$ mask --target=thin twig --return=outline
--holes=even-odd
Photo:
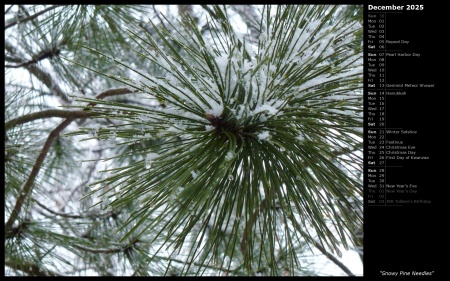
[[[79,118],[88,118],[96,115],[96,113],[83,111],[72,111],[53,109],[49,109],[51,110],[46,110],[25,115],[19,117],[11,120],[5,123],[5,131],[6,131],[17,125],[29,122],[40,119],[56,117],[76,119]]]
[[[113,89],[110,89],[103,92],[96,96],[96,99],[103,99],[110,96],[122,95],[124,94],[135,93],[139,91],[137,90],[132,90],[128,88],[117,88]]]
[[[81,245],[75,244],[74,243],[74,247],[78,248],[78,249],[93,253],[107,253],[107,254],[111,253],[115,253],[122,252],[127,253],[127,251],[133,248],[138,242],[138,240],[135,240],[134,242],[128,245],[126,245],[120,246],[122,247],[107,249],[109,248],[89,248]]]
[[[75,244],[74,247],[78,249],[92,253],[116,253],[124,251],[126,248],[127,247],[122,247],[109,249],[105,248],[97,248],[99,249],[90,248]]]
[[[52,210],[47,207],[41,203],[37,201],[35,201],[36,204],[45,210],[52,214],[63,217],[68,218],[78,219],[89,218],[106,218],[119,214],[111,211],[110,211],[104,214],[100,214],[90,213],[82,215],[75,215],[64,213],[60,213]]]
[[[54,139],[76,118],[82,118],[83,114],[86,114],[88,116],[93,116],[92,112],[72,111],[67,111],[70,113],[69,115],[66,120],[62,122],[59,126],[50,133],[44,146],[36,161],[30,174],[19,196],[8,220],[5,226],[6,231],[10,229],[20,213],[26,198],[31,191],[34,184],[34,181],[37,176]],[[98,99],[102,99],[109,96],[119,95],[124,94],[136,92],[127,88],[119,88],[115,89],[111,89],[103,92],[96,97]],[[57,117],[67,117],[59,110],[53,111],[54,114],[60,114],[64,116],[54,116]],[[42,117],[41,112],[37,112],[34,116],[34,119],[36,115]],[[10,121],[10,126],[18,123],[12,123],[15,119]],[[95,107],[95,102],[91,105]],[[27,120],[31,117],[29,117],[24,119]],[[70,115],[70,114],[74,114],[74,116]]]
[[[317,242],[318,241],[313,240],[312,242],[316,248],[320,251],[329,259],[333,262],[344,271],[347,275],[351,276],[355,276],[345,265],[330,253],[327,252],[324,247]]]
[[[51,59],[52,58],[59,55],[60,51],[59,49],[54,49],[52,50],[48,50],[40,52],[37,56],[34,56],[34,58],[32,60],[28,61],[15,65],[5,65],[6,68],[17,68],[26,67],[32,64],[35,64],[47,58]]]
[[[5,30],[19,23],[22,23],[33,19],[43,14],[60,6],[62,5],[54,5],[52,6],[47,8],[41,11],[36,13],[36,14],[26,17],[28,18],[20,19],[18,20],[10,23],[6,25],[5,26]]]
[[[51,109],[38,112],[28,114],[11,120],[5,123],[5,131],[9,130],[14,126],[33,121],[39,119],[56,117],[77,119],[80,118],[87,118],[92,117],[98,114],[94,112],[88,111],[71,111],[63,110]],[[103,92],[96,97],[98,99],[103,99],[110,96],[120,95],[138,92],[125,88],[119,88],[107,90]],[[95,106],[96,102],[92,102],[87,105],[90,106]]]
[[[30,64],[24,67],[40,81],[49,89],[59,97],[63,100],[63,104],[70,104],[70,100],[69,99],[62,89],[57,85],[52,77],[47,73],[42,70],[34,64]],[[16,49],[10,44],[6,41],[5,42],[5,49],[12,54],[14,54],[16,57],[15,59],[17,63],[23,63],[23,59],[17,58],[17,56]]]
[[[25,202],[26,197],[30,194],[34,185],[34,182],[40,170],[54,140],[74,119],[72,118],[68,118],[65,120],[50,133],[37,159],[27,180],[22,189],[14,207],[8,220],[5,225],[5,230],[11,229],[13,224],[16,220],[21,211],[22,207]]]
[[[10,5],[5,11],[5,15],[9,12],[14,5]]]

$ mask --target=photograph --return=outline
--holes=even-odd
[[[367,161],[366,150],[378,152],[386,116],[378,98],[385,61],[368,56],[368,48],[380,49],[381,18],[368,22],[368,5],[356,4],[197,5],[5,5],[5,59],[4,264],[4,276],[311,276],[364,276],[365,231],[365,203],[380,203],[381,194],[380,179],[384,174],[379,159]],[[373,26],[376,43],[365,34]],[[370,182],[370,193],[366,198],[365,189]],[[396,37],[382,44],[395,44]],[[364,75],[373,62],[374,70]],[[381,5],[371,11],[384,11]],[[367,91],[374,82],[378,86]]]

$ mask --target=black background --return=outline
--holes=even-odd
[[[386,62],[386,83],[414,83],[435,84],[434,88],[405,89],[408,97],[389,97],[386,106],[386,127],[399,127],[409,130],[418,130],[418,136],[404,139],[406,144],[414,144],[417,148],[417,154],[430,156],[430,160],[420,160],[409,162],[406,168],[402,168],[395,172],[389,170],[386,175],[388,182],[407,183],[417,184],[420,198],[431,200],[431,204],[406,204],[402,206],[364,206],[364,277],[383,277],[382,272],[420,272],[427,271],[432,273],[432,277],[443,277],[445,273],[443,267],[448,246],[446,228],[448,212],[443,211],[444,204],[448,204],[444,194],[449,185],[446,179],[447,170],[448,142],[447,133],[448,127],[448,97],[450,93],[445,88],[448,79],[443,76],[449,72],[447,43],[445,43],[449,34],[446,8],[442,4],[416,1],[366,1],[365,6],[365,19],[367,19],[368,5],[405,5],[403,13],[388,13],[386,17],[386,40],[409,40],[410,44],[398,46],[405,52],[415,52],[421,54],[420,58],[411,58],[387,57]],[[422,11],[406,11],[406,4],[416,4],[425,5]],[[409,276],[410,279],[418,276]]]

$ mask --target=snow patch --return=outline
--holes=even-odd
[[[258,139],[261,140],[268,140],[270,139],[270,135],[268,131],[264,131],[259,134],[258,135]]]

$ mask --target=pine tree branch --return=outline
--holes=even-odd
[[[59,55],[61,49],[55,48],[54,49],[42,51],[31,60],[15,65],[5,65],[6,68],[17,68],[26,67],[32,64],[34,64],[38,63],[38,62],[48,58],[50,59],[54,57]],[[60,46],[62,45],[64,44],[60,44]]]
[[[34,184],[34,181],[37,176],[54,139],[76,118],[82,118],[83,113],[89,116],[93,116],[95,113],[83,111],[67,111],[69,116],[66,117],[61,110],[54,110],[52,114],[60,114],[63,116],[53,116],[56,117],[64,117],[68,118],[50,133],[44,146],[36,161],[30,174],[19,196],[8,220],[5,226],[5,230],[9,231],[20,213],[26,198],[31,191]],[[102,99],[106,97],[136,92],[127,88],[118,88],[104,91],[95,98]],[[28,117],[24,118],[25,122],[28,120],[35,120],[36,116],[43,118],[46,112],[48,115],[48,111],[42,111],[45,113],[40,112],[29,114]],[[96,103],[91,103],[93,107]],[[18,123],[10,123],[13,125]],[[15,119],[10,121],[11,122],[17,119]],[[70,115],[74,113],[74,116]]]
[[[93,112],[79,111],[72,111],[53,109],[49,109],[51,110],[46,110],[38,112],[28,114],[11,120],[5,123],[5,131],[6,131],[17,125],[23,124],[29,122],[40,119],[56,117],[76,119],[79,118],[87,118],[97,115]]]
[[[34,182],[38,174],[49,151],[54,140],[74,119],[72,118],[68,118],[65,120],[50,133],[33,167],[31,172],[18,197],[15,205],[7,222],[5,226],[5,231],[9,231],[21,212],[22,207],[25,202],[25,200],[32,190],[34,185]]]
[[[46,73],[39,68],[35,65],[31,64],[26,67],[29,71],[45,85],[50,89],[50,91],[54,93],[63,100],[63,104],[70,104],[70,100],[69,99],[62,89],[57,85],[52,77],[47,73]]]
[[[110,89],[103,92],[99,94],[99,95],[95,98],[100,100],[110,96],[122,95],[124,94],[135,93],[139,91],[137,90],[132,90],[128,88],[116,88],[114,89]],[[95,103],[94,104],[95,106]]]
[[[89,118],[97,115],[97,113],[85,110],[86,111],[71,111],[63,110],[51,109],[38,112],[32,113],[16,118],[5,123],[5,131],[6,131],[17,125],[18,125],[40,119],[56,117],[77,119],[80,118]],[[107,97],[132,93],[134,93],[138,91],[133,91],[127,88],[119,88],[107,90],[103,92],[96,97],[98,99],[103,99]],[[87,105],[92,107],[96,105],[96,103],[92,102]]]
[[[104,214],[96,213],[81,214],[75,215],[64,213],[60,213],[52,210],[47,207],[43,204],[37,201],[35,201],[36,204],[48,212],[54,215],[66,218],[76,219],[93,218],[97,219],[100,218],[108,218],[114,216],[118,214],[117,212],[110,211]],[[44,215],[46,214],[40,213]]]
[[[43,14],[58,7],[62,5],[54,5],[52,6],[47,8],[43,10],[25,18],[24,19],[20,19],[16,21],[10,23],[6,25],[5,26],[5,30],[19,23],[23,23],[34,19]]]
[[[116,253],[121,252],[126,250],[126,247],[110,248],[112,249],[103,248],[93,249],[95,248],[90,248],[83,246],[75,244],[74,247],[81,250],[92,253],[105,253],[109,254],[112,253]]]
[[[64,105],[65,104],[70,104],[70,100],[69,99],[62,89],[55,83],[54,79],[50,75],[39,68],[34,64],[29,64],[24,67],[55,94],[62,99]],[[23,59],[18,58],[16,50],[9,42],[5,41],[5,49],[12,54],[13,54],[17,57],[15,59],[17,63],[24,63]]]
[[[9,14],[9,12],[14,5],[10,5],[5,11],[5,16],[8,12]]]

